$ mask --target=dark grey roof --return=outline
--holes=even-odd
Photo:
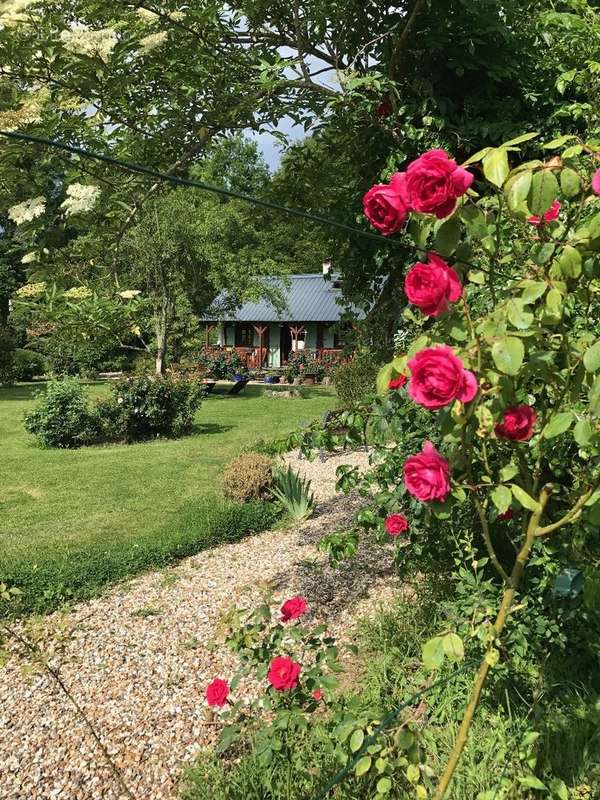
[[[289,276],[289,285],[281,279],[273,278],[272,283],[280,289],[286,302],[286,308],[282,310],[277,309],[266,299],[256,302],[248,302],[234,312],[228,311],[221,315],[217,312],[212,315],[207,314],[205,320],[252,322],[337,322],[345,308],[336,302],[342,295],[341,289],[336,287],[335,280],[325,279],[322,274],[301,274]],[[363,314],[356,309],[351,309],[355,315],[362,318]]]

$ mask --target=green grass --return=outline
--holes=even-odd
[[[305,399],[278,399],[267,396],[261,386],[248,387],[237,398],[215,393],[205,400],[197,416],[197,432],[190,437],[136,444],[86,448],[74,450],[41,450],[23,428],[22,415],[35,404],[31,384],[0,390],[0,440],[3,446],[0,467],[0,579],[24,590],[23,609],[47,611],[65,599],[91,596],[108,582],[123,578],[147,567],[160,566],[214,544],[263,528],[273,521],[271,512],[249,504],[244,510],[224,503],[218,495],[217,475],[231,457],[260,438],[268,440],[283,435],[323,414],[336,403],[330,388],[307,389]],[[90,384],[90,397],[100,397],[108,391],[105,384]]]

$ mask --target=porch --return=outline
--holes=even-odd
[[[255,323],[229,322],[217,324],[208,323],[205,327],[205,341],[204,350],[208,352],[217,352],[222,350],[235,351],[245,365],[249,369],[279,368],[287,362],[291,354],[300,351],[308,351],[320,362],[334,363],[343,359],[343,343],[339,335],[331,330],[331,326],[325,323]]]

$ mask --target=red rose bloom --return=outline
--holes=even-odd
[[[531,224],[537,226],[541,224],[543,218],[543,222],[550,222],[556,219],[559,215],[561,205],[559,201],[555,200],[552,204],[550,208],[542,217],[536,215],[532,215],[526,220]]]
[[[405,375],[399,375],[399,376],[390,380],[387,387],[391,390],[401,389],[406,383],[407,379]]]
[[[384,235],[391,235],[401,229],[410,210],[406,193],[405,178],[404,173],[395,173],[391,178],[389,184],[376,184],[363,196],[363,206],[364,214],[372,225]]]
[[[456,206],[456,200],[468,190],[474,180],[474,176],[464,168],[460,167],[442,149],[434,149],[422,155],[408,166],[406,173],[406,186],[410,207],[419,212],[432,214],[441,219],[451,214]]]
[[[221,707],[224,706],[227,701],[229,690],[229,686],[227,682],[221,679],[216,678],[207,686],[205,695],[208,705]]]
[[[600,195],[600,168],[595,173],[592,180],[592,189],[595,194]]]
[[[464,403],[469,402],[475,397],[478,387],[475,375],[471,372],[464,369],[462,361],[456,356],[450,347],[443,345],[422,349],[408,363],[411,373],[408,389],[409,396],[417,403],[427,408],[435,410],[444,407],[457,399]]]
[[[280,656],[272,659],[267,677],[268,682],[278,691],[283,691],[296,688],[298,684],[298,680],[301,670],[301,666],[289,657]]]
[[[505,409],[502,422],[495,426],[495,432],[497,436],[519,441],[524,441],[531,438],[536,420],[536,414],[533,408],[527,405],[521,405]]]
[[[281,607],[282,621],[286,622],[300,617],[307,611],[308,607],[306,600],[300,596],[296,596],[285,601]]]
[[[515,514],[513,510],[509,508],[508,510],[498,515],[497,520],[503,521],[507,521],[513,518]]]
[[[379,104],[376,110],[377,117],[382,118],[388,117],[392,114],[393,108],[390,100],[387,98]]]
[[[390,536],[394,537],[409,530],[409,524],[407,519],[401,514],[395,513],[387,516],[384,525],[386,531]]]
[[[404,289],[409,302],[416,306],[427,316],[439,317],[447,309],[450,302],[455,302],[462,296],[462,286],[458,274],[444,261],[436,254],[430,251],[427,263],[416,263],[405,277]]]
[[[419,500],[424,501],[437,500],[441,502],[445,501],[450,491],[450,471],[448,463],[435,448],[431,442],[427,441],[424,445],[422,452],[407,459],[404,464],[404,482],[409,493]]]
[[[323,694],[321,690],[319,689],[315,689],[317,690],[313,691],[312,696],[317,702],[320,702],[323,698]]]

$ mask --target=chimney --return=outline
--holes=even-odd
[[[324,277],[330,276],[329,275],[331,270],[332,264],[332,262],[330,258],[323,260],[322,265],[322,273]]]

